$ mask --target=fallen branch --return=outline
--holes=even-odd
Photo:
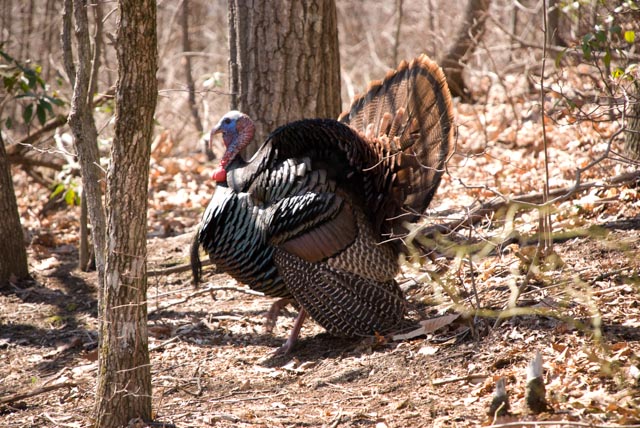
[[[232,286],[212,286],[211,284],[207,284],[206,288],[200,289],[193,292],[187,296],[182,299],[172,302],[168,304],[159,306],[153,309],[149,310],[149,314],[164,310],[170,307],[178,305],[184,303],[197,296],[215,291],[233,291],[246,294],[264,297],[264,293],[258,292],[247,288]]]
[[[27,392],[17,393],[7,397],[0,398],[0,405],[16,402],[16,401],[32,397],[48,392],[66,387],[70,388],[78,386],[73,382],[64,382],[59,384],[44,386]]]
[[[166,275],[174,273],[179,273],[191,270],[191,264],[180,264],[182,265],[173,266],[166,268],[151,270],[146,273],[150,277],[157,276]],[[202,266],[208,266],[212,264],[210,260],[206,260],[202,262]]]
[[[471,381],[479,379],[484,379],[490,376],[486,374],[471,374],[464,376],[447,378],[443,379],[435,380],[432,383],[433,386],[440,386],[446,384],[458,382],[464,382]]]
[[[63,167],[63,163],[52,160],[31,158],[31,157],[20,155],[16,155],[12,156],[8,156],[9,163],[16,165],[20,165],[26,168],[38,167],[42,167],[52,169],[56,171],[61,171]]]
[[[40,128],[21,139],[18,143],[7,148],[7,154],[10,160],[12,155],[16,155],[29,150],[31,145],[32,145],[43,135],[54,130],[59,127],[65,125],[67,122],[67,116],[63,115],[59,115],[48,121]]]
[[[57,170],[61,170],[63,165],[57,162],[52,161],[31,159],[25,155],[33,149],[33,145],[41,138],[45,135],[53,131],[59,127],[66,125],[68,116],[60,114],[46,122],[43,126],[21,139],[15,144],[10,145],[6,148],[8,161],[13,164],[18,164],[28,166],[38,166],[50,168]],[[113,98],[115,93],[115,88],[111,88],[106,93],[96,96],[94,100],[94,106],[99,106],[108,100]]]
[[[43,413],[42,416],[51,422],[57,427],[62,427],[75,428],[79,425],[76,423],[64,423],[59,420],[56,420],[47,413]],[[66,417],[69,418],[69,417],[70,416]]]
[[[223,399],[213,398],[208,400],[208,402],[227,403],[237,403],[250,401],[263,400],[269,400],[280,396],[287,395],[287,392],[281,392],[275,394],[249,397],[233,399]]]
[[[520,195],[513,197],[507,197],[499,194],[500,200],[490,202],[481,204],[479,207],[468,209],[468,213],[465,217],[446,223],[428,226],[421,230],[421,234],[425,236],[432,236],[438,233],[445,234],[458,229],[463,226],[472,226],[486,219],[488,215],[496,212],[511,205],[518,205],[524,208],[541,208],[543,200],[543,193],[532,193],[534,194]],[[640,179],[640,170],[636,170],[628,173],[621,174],[604,181],[594,181],[562,188],[554,189],[549,191],[549,197],[555,198],[548,203],[553,203],[565,201],[577,193],[597,187],[606,188],[632,183]]]

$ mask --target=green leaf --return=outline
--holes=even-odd
[[[31,120],[33,116],[33,104],[30,104],[25,107],[25,108],[22,115],[24,123],[26,124],[30,123]]]
[[[603,58],[604,63],[607,69],[610,67],[611,59],[611,54],[609,49],[606,49],[606,52]]]
[[[587,44],[583,44],[582,47],[583,55],[586,61],[591,59],[591,47]]]
[[[28,84],[29,88],[36,90],[37,88],[38,81],[34,73],[26,73],[25,75],[28,80]]]
[[[76,193],[73,189],[69,189],[65,194],[65,201],[69,206],[73,206],[76,201],[77,197]]]
[[[60,183],[58,183],[54,189],[50,196],[50,200],[54,198],[65,190],[65,188],[64,184]]]
[[[601,30],[596,33],[596,38],[598,42],[603,43],[606,41],[606,35],[605,31]]]
[[[51,103],[57,106],[62,106],[66,103],[63,100],[54,96],[45,95],[43,98],[44,98]]]
[[[20,79],[20,90],[24,93],[28,93],[30,92],[30,88],[27,81],[24,80],[26,79]]]
[[[613,70],[612,71],[612,76],[615,80],[623,75],[624,75],[624,71],[622,68],[618,67],[617,67]]]
[[[635,32],[630,30],[631,31],[625,31],[624,36],[625,40],[629,43],[631,44],[634,43],[635,39]]]
[[[34,99],[36,98],[34,94],[32,92],[28,91],[23,94],[18,95],[13,98],[18,99],[27,98],[30,99]]]
[[[8,62],[12,62],[13,60],[13,59],[10,55],[5,52],[1,50],[0,51],[0,56],[1,56]]]
[[[46,121],[46,110],[42,103],[43,102],[38,102],[36,110],[36,114],[39,121],[41,125],[44,125]]]
[[[53,109],[51,103],[48,101],[46,96],[44,97],[42,97],[39,102],[52,116],[53,114]]]
[[[621,34],[622,30],[621,26],[616,24],[610,27],[610,32],[613,34]]]
[[[565,48],[556,55],[555,62],[555,67],[558,68],[560,67],[560,64],[565,55],[567,51],[567,48]]]
[[[11,129],[13,125],[13,122],[11,117],[8,117],[5,122],[5,126],[7,129]]]
[[[9,76],[5,75],[4,77],[3,75],[3,84],[7,92],[12,92],[12,90],[17,80],[15,76]]]

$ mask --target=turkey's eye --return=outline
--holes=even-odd
[[[231,119],[227,118],[223,121],[225,125],[226,124],[230,124],[231,123]]]

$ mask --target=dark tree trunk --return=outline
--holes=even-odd
[[[441,62],[441,66],[445,73],[452,96],[467,98],[469,97],[469,93],[463,78],[464,62],[475,48],[484,31],[488,12],[492,0],[469,0],[462,25],[458,33],[458,37]]]
[[[24,238],[11,175],[11,169],[6,154],[4,143],[0,132],[0,241],[3,243],[0,246],[0,287],[10,280],[12,276],[16,279],[23,279],[29,276],[26,250]]]
[[[131,418],[151,419],[151,380],[148,347],[146,294],[147,290],[146,245],[149,162],[154,112],[157,98],[157,61],[156,0],[120,0],[117,33],[118,80],[116,92],[116,109],[115,132],[107,181],[107,242],[105,278],[103,300],[99,303],[100,331],[98,380],[95,413],[96,427],[113,427],[126,425]]]
[[[229,22],[230,34],[230,86],[232,93],[231,108],[240,110],[252,117],[256,123],[256,137],[247,152],[252,153],[268,134],[280,125],[300,118],[319,117],[336,118],[340,112],[340,78],[336,7],[334,0],[290,0],[275,2],[265,0],[252,2],[232,0],[230,4]]]

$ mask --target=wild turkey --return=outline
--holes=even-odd
[[[301,310],[289,338],[281,350],[289,351],[296,339],[306,312],[331,334],[350,337],[371,335],[390,331],[404,319],[405,299],[395,280],[399,268],[398,255],[405,249],[401,240],[394,239],[406,233],[405,222],[416,221],[429,204],[437,188],[452,144],[453,119],[450,95],[442,70],[423,54],[409,63],[404,62],[381,81],[371,83],[364,95],[355,98],[349,110],[337,119],[306,119],[284,125],[273,132],[247,163],[238,153],[253,139],[254,125],[249,117],[237,111],[229,111],[211,131],[211,137],[220,132],[227,150],[213,176],[218,186],[203,216],[192,253],[192,267],[197,281],[199,270],[198,246],[202,245],[217,268],[268,296],[293,298]]]

